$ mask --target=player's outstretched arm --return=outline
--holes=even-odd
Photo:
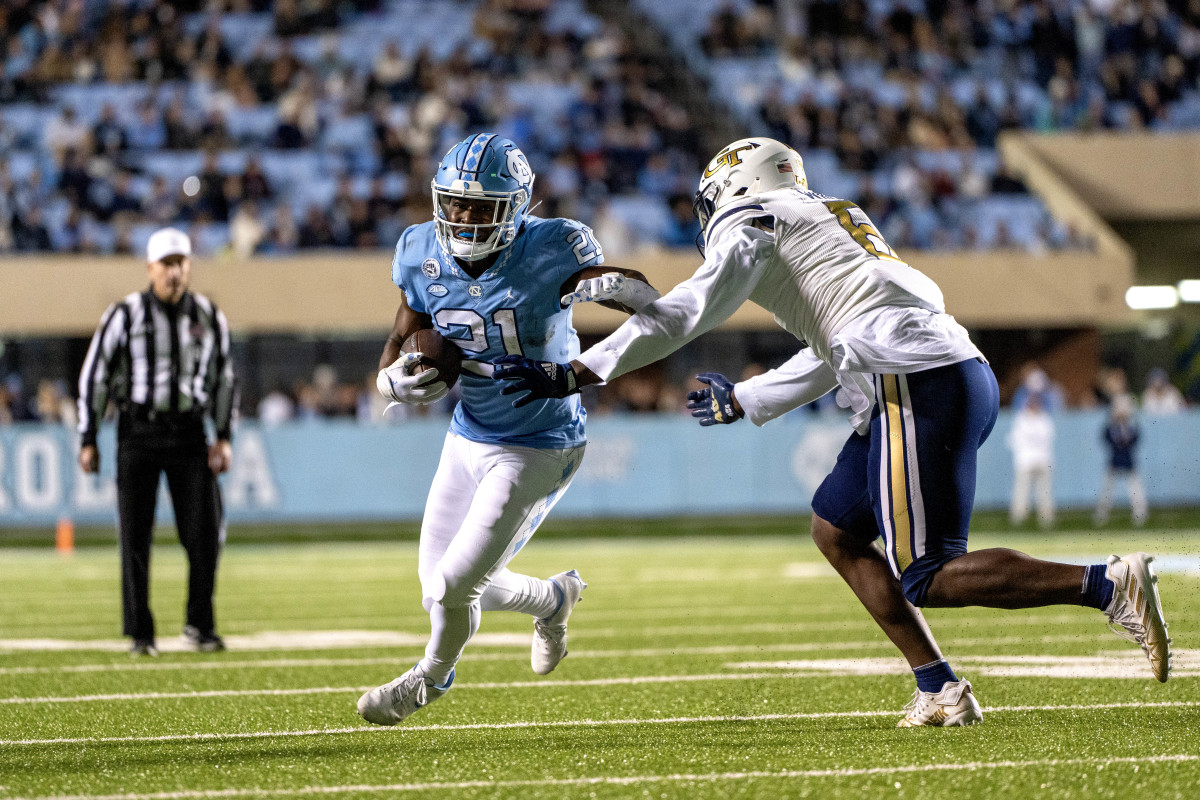
[[[494,366],[492,378],[506,382],[501,391],[504,396],[524,394],[515,398],[512,404],[514,408],[519,408],[536,400],[562,398],[579,391],[580,385],[575,369],[575,362],[567,363],[534,360],[520,355],[510,354],[501,357],[492,362]]]
[[[564,307],[583,302],[596,302],[606,307],[633,314],[660,298],[660,293],[651,286],[643,274],[635,270],[606,266],[584,268],[564,282],[560,290],[562,294],[560,302]]]
[[[744,417],[744,413],[735,396],[734,384],[722,374],[714,372],[708,372],[697,375],[697,380],[706,384],[706,388],[689,392],[687,406],[693,417],[697,418],[701,426],[710,426],[720,424],[730,424]]]

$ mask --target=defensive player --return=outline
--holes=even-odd
[[[659,297],[640,273],[614,268],[597,269],[603,254],[589,227],[568,219],[542,219],[529,214],[534,175],[524,154],[512,141],[482,132],[454,146],[442,161],[432,182],[434,220],[410,227],[399,237],[391,277],[401,292],[399,308],[379,365],[378,390],[393,402],[421,404],[437,401],[449,391],[435,368],[413,374],[421,353],[400,354],[402,342],[419,328],[435,328],[464,352],[461,393],[427,501],[420,536],[418,572],[432,631],[424,657],[406,674],[361,696],[357,712],[370,722],[391,726],[445,694],[453,682],[455,665],[480,622],[481,611],[506,610],[529,614],[535,619],[531,661],[534,672],[547,675],[567,653],[567,620],[586,585],[574,569],[544,580],[512,572],[507,567],[569,485],[583,458],[585,413],[577,396],[536,401],[516,410],[491,379],[491,361],[507,354],[551,361],[568,360],[579,354],[579,341],[571,322],[571,305],[603,293],[606,304],[631,312]]]
[[[809,191],[800,155],[784,144],[760,137],[732,142],[707,165],[695,201],[705,262],[695,275],[629,319],[617,331],[570,363],[553,368],[527,361],[499,366],[493,377],[513,381],[504,391],[519,394],[516,404],[565,395],[581,386],[603,382],[663,357],[726,319],[748,298],[773,313],[778,323],[808,346],[780,367],[735,385],[717,372],[698,376],[707,388],[689,394],[689,406],[703,425],[730,423],[745,416],[760,425],[836,389],[855,429],[813,500],[812,534],[817,544],[914,669],[918,686],[900,727],[970,725],[983,717],[968,680],[958,678],[940,652],[918,609],[923,606],[1024,608],[1054,604],[1087,605],[1101,610],[1146,652],[1157,680],[1168,680],[1170,645],[1149,557],[1141,552],[1086,567],[1041,561],[1007,548],[967,552],[967,534],[975,487],[977,451],[992,429],[998,410],[998,390],[992,371],[965,331],[945,310],[940,289],[927,277],[902,261],[855,204]],[[882,534],[883,553],[872,544]]]

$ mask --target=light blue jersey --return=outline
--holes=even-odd
[[[512,397],[501,395],[502,384],[490,378],[490,361],[507,354],[519,354],[537,360],[567,363],[579,355],[580,347],[569,309],[560,307],[562,283],[583,268],[601,265],[604,257],[589,228],[572,220],[529,217],[511,245],[505,248],[495,263],[478,278],[472,278],[438,245],[433,221],[409,227],[400,237],[392,267],[392,281],[404,291],[410,309],[431,316],[438,332],[458,345],[465,355],[460,382],[462,397],[451,422],[451,431],[469,440],[559,450],[585,443],[585,413],[577,393],[566,398],[536,401],[519,409],[512,408]]]

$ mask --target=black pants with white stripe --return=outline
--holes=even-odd
[[[179,538],[188,556],[189,572],[186,623],[205,633],[215,632],[213,598],[217,565],[224,537],[219,486],[207,463],[208,448],[202,420],[197,416],[185,416],[172,421],[141,419],[122,413],[118,428],[117,481],[122,573],[123,633],[137,640],[153,640],[156,631],[149,601],[149,566],[160,474],[165,473],[174,511]]]

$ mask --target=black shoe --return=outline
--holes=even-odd
[[[201,632],[196,626],[186,625],[183,630],[181,637],[194,651],[207,653],[224,651],[226,647],[221,637],[214,632]]]
[[[134,639],[129,650],[130,655],[135,657],[140,656],[157,657],[159,654],[153,639]]]

